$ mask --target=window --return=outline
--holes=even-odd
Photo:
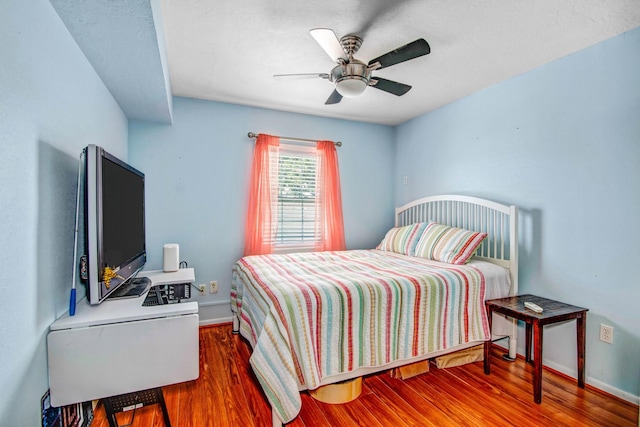
[[[313,248],[316,238],[316,168],[317,164],[315,147],[307,147],[281,143],[280,147],[278,177],[277,222],[277,230],[275,240],[276,247],[278,251],[293,249]]]
[[[254,151],[251,174],[247,216],[245,226],[245,243],[244,256],[274,253],[275,248],[279,252],[301,251],[305,250],[328,251],[346,250],[345,243],[339,173],[336,149],[333,142],[324,140],[318,141],[315,147],[301,146],[290,144],[280,144],[280,137],[259,133]]]

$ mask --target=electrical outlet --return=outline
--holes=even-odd
[[[210,288],[210,293],[213,294],[217,293],[218,291],[218,282],[216,281],[211,281],[209,282]]]
[[[202,284],[198,285],[199,292],[199,296],[204,296],[206,292],[206,286],[205,284]]]
[[[613,340],[613,332],[614,328],[610,326],[602,324],[600,326],[600,340],[604,342],[606,342],[612,344]]]

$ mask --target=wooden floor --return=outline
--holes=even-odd
[[[299,416],[286,426],[296,427],[308,426],[498,426],[638,426],[638,407],[632,404],[590,388],[580,389],[573,380],[548,370],[543,372],[543,397],[540,406],[533,403],[531,379],[533,370],[520,358],[513,364],[500,359],[501,350],[495,347],[491,376],[484,375],[482,362],[475,362],[461,367],[438,369],[432,364],[429,372],[407,380],[392,379],[386,372],[364,378],[361,396],[348,404],[332,405],[317,402],[305,392],[302,396],[303,406]],[[248,344],[242,338],[231,333],[231,324],[200,328],[200,376],[197,380],[163,388],[172,427],[245,426],[270,426],[271,412],[248,362],[250,351]],[[137,409],[133,427],[164,426],[162,414],[157,404]],[[92,427],[109,427],[101,404],[96,411]],[[118,414],[118,422],[121,426],[130,422],[132,411]]]

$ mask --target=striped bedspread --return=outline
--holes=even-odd
[[[408,359],[468,342],[487,340],[489,333],[484,304],[485,285],[483,275],[476,267],[451,265],[377,250],[341,251],[243,257],[234,265],[230,307],[240,321],[240,332],[253,347],[250,363],[270,403],[284,423],[292,420],[301,408],[300,390],[317,388],[328,377],[364,367],[377,367],[399,360]]]

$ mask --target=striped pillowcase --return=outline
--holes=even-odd
[[[487,237],[487,233],[475,232],[459,228],[451,227],[433,222],[430,222],[427,226],[415,249],[415,255],[421,257],[442,262],[459,265],[466,264],[474,254],[481,243]]]
[[[427,223],[422,222],[400,227],[395,227],[389,230],[381,242],[376,249],[384,251],[393,252],[411,256],[414,256],[416,246],[426,227],[427,227]]]

